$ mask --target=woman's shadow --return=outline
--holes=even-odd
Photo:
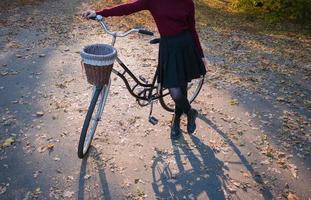
[[[202,142],[194,135],[189,135],[191,142],[187,142],[183,136],[177,140],[172,140],[173,154],[169,154],[156,149],[157,154],[154,160],[152,167],[153,179],[152,186],[157,198],[162,199],[216,199],[218,200],[227,199],[231,189],[227,187],[230,181],[228,176],[224,174],[224,169],[226,169],[222,161],[217,158],[213,150]],[[250,164],[237,147],[227,136],[224,132],[217,127],[214,123],[202,115],[198,117],[216,131],[227,143],[230,147],[237,155],[241,162],[249,172],[257,183],[262,184],[263,182],[261,176],[257,175]],[[264,199],[273,199],[271,191],[266,187],[262,187],[261,192]],[[174,157],[177,166],[177,170],[167,161],[169,157]],[[190,145],[187,143],[193,143]]]
[[[222,179],[220,178],[224,176],[223,167],[223,162],[217,159],[212,149],[211,149],[204,144],[195,136],[191,135],[190,137],[193,145],[189,145],[182,135],[178,140],[172,140],[173,149],[173,155],[168,154],[157,150],[157,155],[153,163],[152,170],[153,168],[153,181],[152,186],[157,198],[162,199],[197,199],[203,192],[210,199],[225,199],[225,195],[222,189]],[[166,160],[169,156],[173,156],[177,166],[176,173],[173,172],[172,167],[170,167]]]
[[[253,179],[256,182],[260,185],[261,185],[261,189],[260,190],[261,194],[265,200],[269,200],[274,199],[270,189],[265,185],[263,180],[261,176],[257,173],[249,162],[239,149],[232,141],[228,136],[229,135],[225,133],[220,129],[218,127],[215,123],[210,120],[203,115],[200,114],[199,116],[199,120],[200,119],[208,125],[218,133],[229,146],[236,155],[237,155],[241,162],[249,173],[250,173]]]

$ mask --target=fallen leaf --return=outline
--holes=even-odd
[[[125,180],[123,180],[123,182],[121,186],[123,187],[121,188],[126,188],[130,187],[131,184],[129,180],[127,179]]]
[[[55,161],[59,161],[61,159],[57,157],[54,157],[53,160]]]
[[[285,158],[286,157],[286,153],[282,152],[278,152],[278,153],[277,157],[280,158]]]
[[[295,179],[296,178],[298,177],[298,169],[296,165],[292,164],[288,164],[289,169]]]
[[[239,103],[237,99],[233,99],[230,101],[230,105],[234,106],[232,105],[238,105]]]
[[[262,141],[266,141],[268,138],[269,137],[265,134],[263,134],[260,136]]]
[[[38,117],[42,117],[44,114],[44,112],[40,111],[38,112],[36,112],[36,116]]]
[[[236,193],[236,190],[229,186],[227,188],[230,193]]]
[[[9,72],[0,72],[1,77],[2,76],[5,76],[9,74]]]
[[[15,41],[12,41],[8,43],[7,46],[7,47],[12,48],[20,48],[23,46],[21,44]]]
[[[232,181],[233,185],[237,186],[235,187],[240,187],[241,185],[241,183],[237,181],[233,180]]]
[[[33,175],[34,178],[37,178],[40,172],[41,174],[41,171],[40,171],[35,171],[35,173]]]
[[[40,153],[42,153],[46,151],[47,149],[47,147],[46,146],[42,146],[38,148],[37,147],[37,151]]]
[[[70,191],[65,191],[63,195],[65,197],[71,198],[73,196],[74,192]]]
[[[85,180],[89,179],[91,176],[92,175],[86,174],[84,177]]]
[[[239,172],[241,172],[243,176],[249,178],[250,177],[249,173],[246,172],[242,170]]]
[[[267,160],[261,161],[260,164],[262,165],[266,165],[270,164],[270,162],[267,158]]]
[[[47,147],[48,150],[53,150],[55,145],[53,144],[48,144]]]
[[[137,195],[140,197],[146,197],[145,192],[139,189],[137,189]]]
[[[286,160],[284,159],[278,159],[277,162],[280,166],[281,165],[282,168],[286,168],[286,164],[285,166],[286,162]]]
[[[296,195],[290,192],[287,197],[288,200],[300,200],[300,198]]]
[[[67,87],[65,84],[61,83],[56,83],[55,86],[59,88],[63,89]]]
[[[5,193],[7,189],[6,186],[0,186],[0,195]]]
[[[2,145],[4,148],[7,147],[11,146],[15,141],[13,137],[10,137],[6,139]]]
[[[304,101],[304,104],[307,109],[311,109],[311,100],[308,100]]]

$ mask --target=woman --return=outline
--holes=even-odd
[[[168,88],[171,96],[175,103],[175,112],[173,122],[171,128],[171,138],[176,139],[181,135],[180,124],[180,117],[184,112],[187,116],[187,129],[188,133],[192,133],[195,131],[196,127],[195,121],[198,113],[195,109],[191,108],[190,104],[187,98],[187,83],[194,79],[206,74],[206,64],[200,42],[195,27],[194,8],[194,4],[192,0],[136,0],[133,2],[116,6],[111,8],[107,8],[100,11],[89,10],[82,13],[82,17],[88,19],[97,15],[101,15],[105,17],[128,15],[143,10],[149,10],[151,13],[155,21],[161,37],[159,51],[159,77],[158,81],[166,88]]]

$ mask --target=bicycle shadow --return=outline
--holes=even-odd
[[[216,157],[213,150],[202,142],[199,138],[194,135],[190,135],[190,141],[187,141],[183,136],[178,140],[172,140],[173,152],[172,154],[167,153],[156,149],[157,156],[156,156],[152,165],[152,173],[153,179],[152,186],[157,198],[162,199],[215,199],[219,200],[226,199],[231,196],[230,189],[231,181],[229,176],[224,173],[224,169],[228,170],[224,163]],[[198,118],[200,119],[216,131],[219,135],[223,137],[227,143],[237,155],[241,162],[249,172],[254,180],[262,186],[263,186],[260,191],[263,199],[268,200],[273,199],[273,196],[269,188],[264,187],[262,177],[256,173],[254,169],[234,143],[227,137],[225,133],[218,128],[214,123],[202,115],[200,114]],[[169,156],[174,157],[174,161],[176,162],[177,170],[175,170],[170,161],[167,161]]]
[[[169,155],[157,150],[157,156],[154,161],[152,166],[153,178],[152,186],[157,198],[162,199],[196,199],[202,197],[203,193],[210,199],[225,199],[225,194],[224,194],[222,181],[224,180],[223,162],[216,158],[213,150],[205,145],[195,136],[191,136],[191,139],[194,144],[191,148],[185,139],[182,135],[179,140],[176,141],[172,140],[172,144],[174,149],[172,155],[175,159],[178,171],[175,175],[170,166],[170,164],[165,161],[167,156]]]
[[[261,176],[255,172],[254,168],[252,166],[238,148],[227,135],[226,133],[219,129],[217,125],[203,115],[201,114],[199,114],[198,118],[200,119],[216,131],[225,141],[229,146],[235,153],[238,157],[242,163],[249,172],[254,180],[259,184],[262,185],[261,191],[261,193],[264,199],[268,200],[273,199],[273,196],[269,188],[261,184],[265,183],[264,182]]]
[[[92,193],[97,193],[98,195],[98,191],[94,190],[94,186],[97,184],[89,184],[90,186],[89,191],[88,189],[89,194],[85,194],[86,182],[87,178],[88,162],[96,165],[92,168],[95,168],[98,172],[98,176],[100,180],[100,182],[101,188],[100,188],[102,195],[100,198],[101,199],[109,200],[112,199],[111,196],[107,180],[105,171],[104,170],[104,162],[99,155],[96,148],[92,146],[91,146],[87,155],[83,158],[80,169],[79,185],[78,190],[78,195],[77,199],[80,200],[98,198],[100,197],[94,197]],[[91,195],[86,197],[85,198],[86,195]]]

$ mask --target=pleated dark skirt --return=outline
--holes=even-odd
[[[158,81],[166,88],[180,87],[185,85],[192,80],[200,77],[206,74],[206,70],[203,63],[202,59],[199,54],[197,47],[191,34],[189,31],[185,31],[174,36],[162,36],[160,41],[159,54],[159,62],[158,64],[159,68],[159,72]]]

